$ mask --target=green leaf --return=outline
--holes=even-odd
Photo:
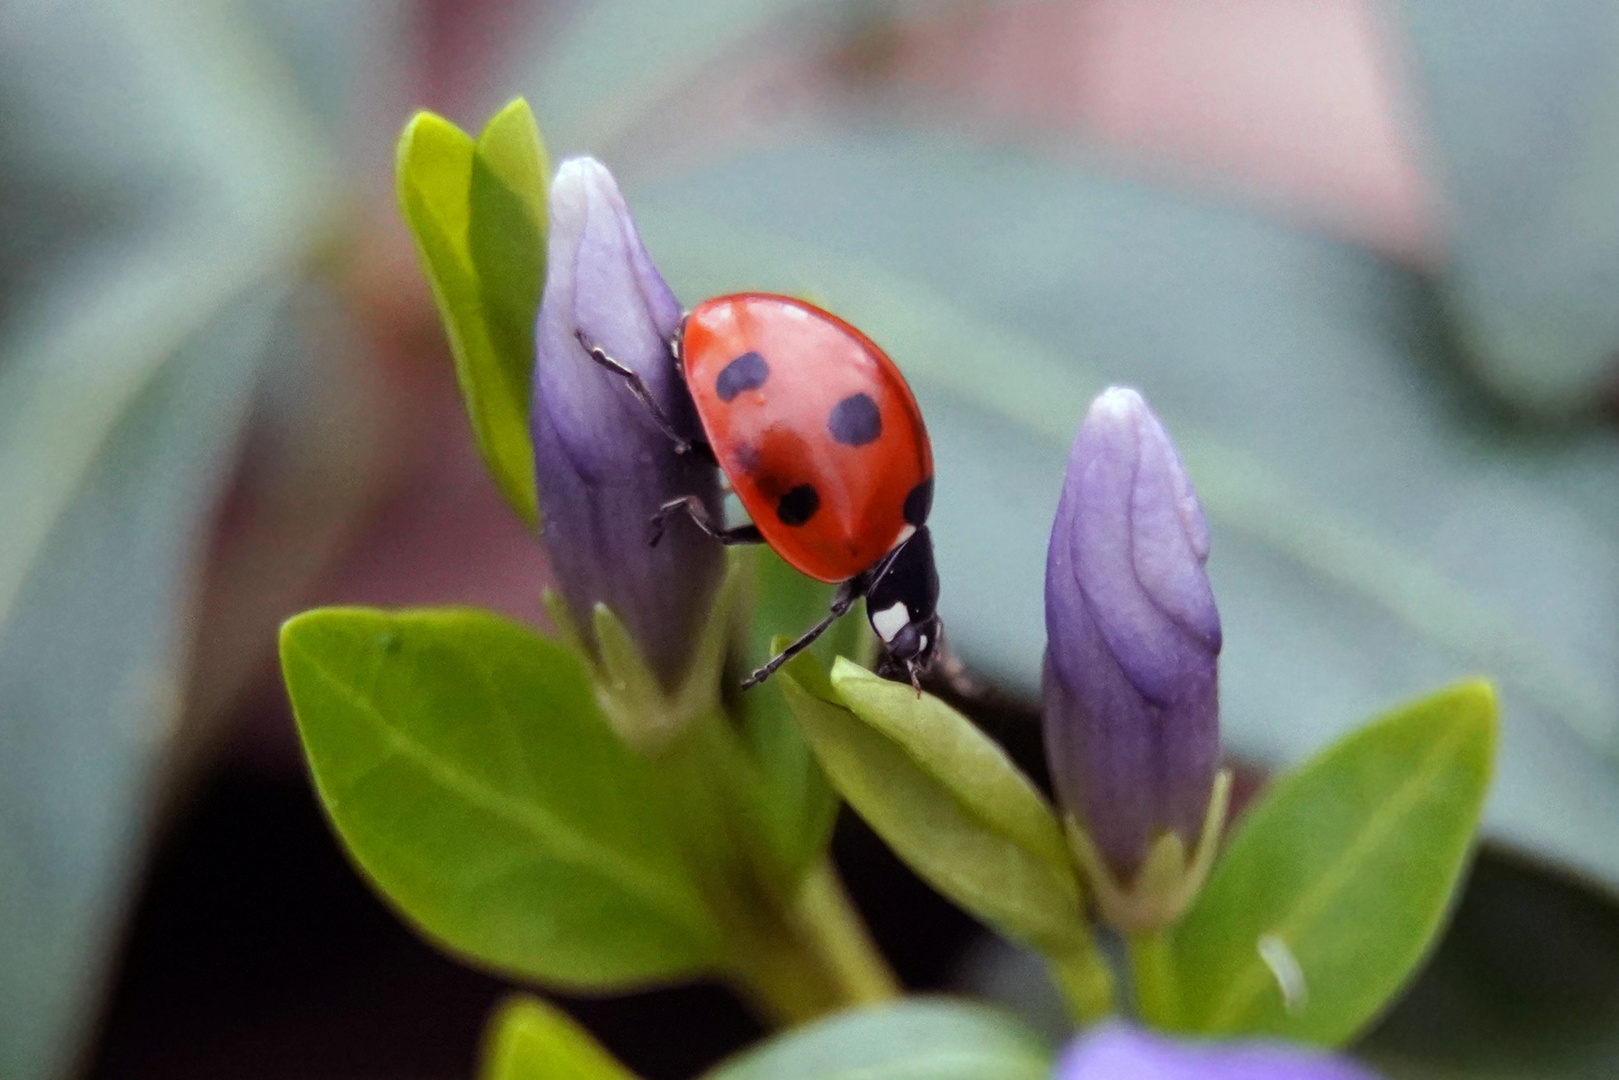
[[[634,1080],[634,1076],[565,1012],[535,997],[513,996],[504,1003],[489,1026],[480,1080]]]
[[[1088,947],[1079,891],[1057,824],[1040,795],[995,744],[952,709],[926,694],[919,701],[911,688],[892,683],[895,693],[873,684],[881,681],[841,659],[831,682],[815,657],[799,656],[781,672],[783,689],[804,733],[837,790],[911,867],[940,891],[1001,930],[1052,955],[1067,955]],[[859,713],[836,703],[848,688],[847,703]]]
[[[1246,814],[1199,899],[1168,941],[1173,1014],[1154,1018],[1178,1029],[1208,1034],[1271,1035],[1330,1046],[1340,1045],[1366,1026],[1411,976],[1438,932],[1466,866],[1492,769],[1498,721],[1494,693],[1486,682],[1461,684],[1401,709],[1350,735],[1307,764],[1277,781]]]
[[[282,667],[321,800],[355,860],[388,899],[427,936],[485,966],[571,988],[607,989],[696,974],[717,965],[719,938],[672,840],[655,773],[608,730],[576,655],[515,623],[479,611],[427,610],[395,613],[337,608],[308,612],[287,622],[281,636]]]
[[[544,236],[543,187],[537,194],[530,184],[544,169],[544,156],[527,110],[515,102],[495,118],[477,144],[447,120],[428,112],[417,113],[403,130],[397,153],[397,196],[449,338],[459,385],[479,452],[505,499],[526,522],[536,524],[538,515],[529,424],[529,391],[533,361],[532,329],[543,271],[543,248],[527,256],[520,249]],[[527,309],[527,329],[519,325]]]
[[[1070,856],[1063,833],[1047,800],[996,744],[961,714],[931,694],[917,694],[910,686],[881,677],[841,657],[835,663],[830,677],[836,694],[855,714],[902,749],[927,775],[946,789],[965,809],[1044,863],[1061,878],[1071,875]]]
[[[774,678],[740,696],[743,732],[760,770],[760,826],[789,884],[796,880],[824,850],[836,818],[839,800],[800,732],[779,683]],[[834,589],[794,570],[772,551],[762,546],[750,549],[733,549],[733,558],[745,559],[753,571],[751,617],[743,666],[747,671],[758,667],[773,655],[772,642],[779,637],[795,637],[825,615]],[[870,635],[861,604],[856,605],[812,646],[811,651],[826,664],[841,655],[863,656],[869,649]]]
[[[499,401],[514,403],[522,418],[522,450],[532,457],[531,444],[527,437],[535,354],[535,326],[544,283],[548,222],[547,203],[550,166],[533,116],[524,100],[516,99],[490,120],[476,143],[472,159],[469,200],[468,244],[479,285],[479,294],[500,378]],[[511,453],[520,449],[513,440]],[[485,386],[483,393],[497,392]]]
[[[780,1036],[716,1068],[704,1080],[1046,1080],[1051,1069],[1052,1051],[1008,1014],[979,1005],[945,999],[913,999],[886,1006],[847,1012]]]

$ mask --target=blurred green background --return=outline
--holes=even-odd
[[[935,438],[942,617],[964,657],[1016,693],[1033,693],[1041,650],[1043,550],[1069,441],[1087,398],[1111,381],[1139,385],[1175,432],[1214,527],[1212,573],[1225,624],[1224,717],[1230,751],[1260,765],[1291,762],[1385,705],[1456,676],[1483,671],[1501,684],[1505,735],[1483,862],[1435,966],[1362,1049],[1396,1078],[1619,1076],[1619,365],[1619,3],[1602,0],[376,0],[13,0],[0,4],[0,1076],[468,1076],[477,1022],[497,987],[419,959],[409,980],[360,948],[320,891],[347,872],[314,819],[273,663],[274,626],[313,602],[474,601],[537,621],[545,561],[480,471],[455,400],[446,347],[392,201],[392,140],[415,107],[430,106],[471,129],[514,94],[528,95],[556,158],[593,152],[623,180],[654,257],[685,302],[743,287],[813,295],[882,342],[914,382]],[[913,981],[993,993],[1039,1013],[1037,977],[956,925]],[[651,1004],[641,1013],[590,1012],[614,1045],[658,1076]],[[697,1053],[721,1052],[747,1025],[722,1011]],[[417,995],[405,1013],[379,1005],[390,981]],[[356,927],[386,925],[387,914],[349,897]]]

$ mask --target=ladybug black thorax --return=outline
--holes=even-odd
[[[883,655],[878,672],[891,678],[926,670],[939,643],[941,624],[936,611],[939,583],[929,529],[922,524],[881,564],[866,596],[868,619],[883,644]]]

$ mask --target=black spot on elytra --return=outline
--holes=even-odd
[[[770,372],[769,365],[757,351],[750,351],[731,361],[718,375],[715,382],[716,393],[722,401],[729,402],[744,391],[759,388],[768,380]]]
[[[818,492],[811,484],[801,484],[788,491],[778,500],[776,511],[779,521],[789,526],[800,526],[809,521],[819,509],[820,502]]]
[[[841,400],[833,409],[829,418],[828,427],[833,438],[840,443],[851,446],[862,446],[875,440],[880,436],[882,427],[880,411],[874,400],[865,393],[856,393]]]
[[[910,525],[920,528],[925,522],[930,512],[933,497],[934,479],[930,476],[915,486],[906,496],[903,506],[903,519]]]

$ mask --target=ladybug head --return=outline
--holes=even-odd
[[[938,646],[942,628],[936,609],[939,585],[929,530],[923,525],[897,547],[881,567],[866,596],[868,618],[883,645],[883,654],[878,666],[878,674],[888,678],[907,678],[914,686],[928,667]]]

